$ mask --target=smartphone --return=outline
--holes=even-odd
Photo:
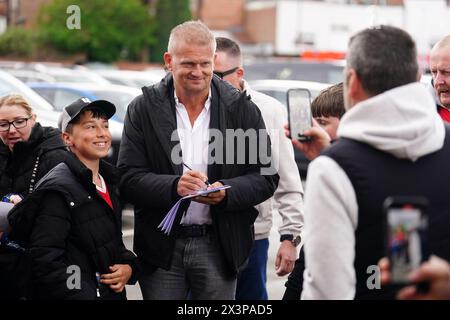
[[[287,96],[288,118],[290,134],[292,139],[297,139],[301,141],[307,141],[311,138],[303,135],[304,131],[312,127],[311,97],[311,92],[307,89],[295,88],[287,90]]]
[[[410,272],[418,268],[422,263],[428,259],[429,254],[427,237],[428,223],[426,212],[428,204],[427,198],[419,196],[398,196],[387,198],[384,203],[384,209],[386,217],[386,247],[387,255],[390,261],[392,285],[405,285],[409,284],[408,276]],[[424,284],[416,284],[423,288],[425,288]]]

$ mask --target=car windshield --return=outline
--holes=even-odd
[[[104,100],[108,100],[116,106],[116,114],[115,114],[120,121],[123,122],[125,117],[127,108],[130,102],[134,99],[136,95],[126,92],[109,91],[99,90],[93,90],[94,94],[98,97],[98,99]]]
[[[16,93],[22,95],[28,102],[33,108],[42,110],[51,111],[53,110],[53,107],[49,104],[40,96],[34,91],[29,88],[24,84],[15,78],[12,78],[4,76],[0,76],[0,96],[4,96],[9,94]]]
[[[0,96],[3,96],[10,93],[11,92],[18,91],[17,88],[16,88],[9,83],[5,81],[0,81]]]

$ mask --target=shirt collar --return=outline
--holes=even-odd
[[[208,112],[211,105],[212,94],[211,87],[209,89],[208,97],[206,101],[205,102],[204,107]],[[184,106],[179,100],[176,94],[176,91],[174,87],[174,97],[177,108],[178,107],[182,105]]]
[[[248,91],[246,92],[250,91],[251,87],[250,89],[250,86],[246,80],[242,79],[241,84],[240,82],[241,88],[242,90],[240,91]]]

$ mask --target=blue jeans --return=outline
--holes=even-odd
[[[232,300],[235,298],[236,282],[236,277],[231,277],[226,273],[224,260],[217,242],[213,235],[210,234],[199,237],[177,238],[176,242],[170,270],[166,270],[159,268],[154,272],[149,274],[144,272],[140,277],[139,282],[144,300],[182,300],[186,299],[199,300]]]
[[[247,267],[244,269],[238,277],[236,295],[236,300],[267,300],[268,297],[266,285],[267,279],[267,265],[269,241],[268,239],[261,239],[254,242],[249,259]]]

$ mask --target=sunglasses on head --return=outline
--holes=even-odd
[[[235,68],[230,69],[226,71],[221,72],[217,71],[213,71],[214,73],[215,74],[222,79],[226,76],[233,73],[237,71],[239,67],[235,67]]]

